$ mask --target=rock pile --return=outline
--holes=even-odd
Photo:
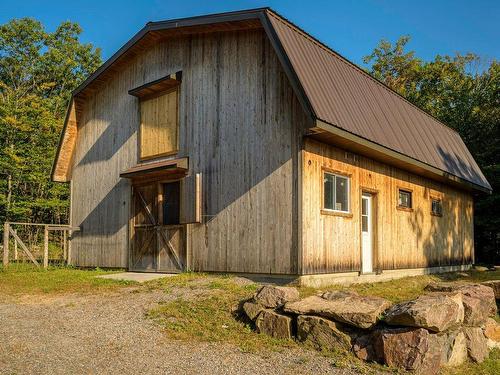
[[[247,317],[254,322],[257,331],[280,339],[296,339],[302,342],[308,342],[318,349],[337,350],[342,349],[351,351],[359,358],[366,361],[373,361],[408,370],[428,374],[438,372],[440,366],[456,366],[468,359],[479,363],[487,357],[489,349],[500,346],[500,326],[492,317],[497,314],[496,300],[498,283],[472,284],[432,283],[425,288],[428,293],[413,300],[393,305],[383,298],[361,296],[356,293],[344,291],[328,292],[300,299],[298,290],[292,287],[264,286],[249,300],[243,303],[242,308]]]

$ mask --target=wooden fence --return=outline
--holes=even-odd
[[[69,240],[72,232],[80,230],[78,227],[72,227],[68,225],[32,223],[10,222],[5,222],[3,230],[3,264],[4,266],[8,265],[11,259],[10,256],[10,235],[13,239],[13,260],[17,261],[19,258],[19,248],[21,249],[27,259],[39,267],[40,263],[33,254],[32,249],[30,249],[20,237],[15,226],[20,226],[27,227],[31,226],[36,227],[43,227],[43,258],[42,263],[44,268],[47,268],[49,263],[49,232],[54,231],[62,231],[62,241],[63,261],[67,263],[71,253],[71,243]]]

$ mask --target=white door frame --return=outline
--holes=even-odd
[[[361,227],[361,274],[368,274],[374,272],[374,247],[373,224],[374,212],[373,208],[374,194],[363,191],[361,197],[360,213]]]

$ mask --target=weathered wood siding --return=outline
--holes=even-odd
[[[202,204],[203,224],[192,224],[188,227],[190,268],[194,270],[293,274],[297,272],[298,220],[298,159],[301,139],[299,135],[307,120],[271,46],[262,29],[253,31],[218,33],[172,39],[157,44],[138,55],[86,100],[79,125],[73,172],[73,205],[72,224],[81,226],[82,230],[72,241],[72,263],[84,266],[126,266],[128,250],[127,228],[130,208],[130,187],[128,181],[119,178],[119,173],[138,163],[137,133],[140,120],[138,99],[127,94],[128,90],[177,71],[183,71],[179,107],[179,153],[171,158],[189,156],[190,174],[202,173]]]
[[[377,255],[374,261],[374,269],[397,269],[439,266],[471,263],[473,248],[473,200],[469,194],[448,186],[360,156],[354,155],[336,147],[312,140],[306,140],[303,154],[302,217],[303,274],[355,271],[360,271],[361,247],[360,206],[362,189],[366,189],[375,193],[375,206],[374,248]],[[336,216],[321,214],[322,200],[322,168],[328,168],[351,176],[350,200],[352,217]],[[413,193],[413,211],[409,212],[397,209],[398,188],[410,189]],[[431,216],[431,196],[441,198],[443,203],[443,217]]]

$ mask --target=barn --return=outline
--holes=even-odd
[[[71,183],[70,225],[81,228],[71,235],[69,262],[82,267],[120,267],[143,272],[181,272],[186,270],[271,275],[317,284],[346,280],[377,280],[414,274],[467,269],[474,261],[473,220],[473,196],[490,193],[492,189],[457,132],[435,119],[272,10],[265,8],[149,23],[72,93],[51,177],[54,181]]]

